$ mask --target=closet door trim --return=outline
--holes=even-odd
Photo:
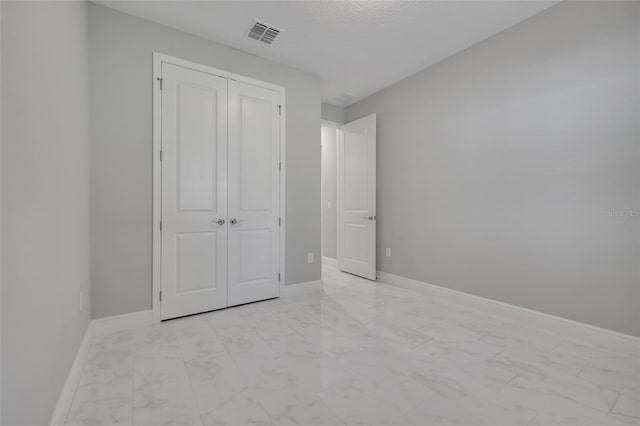
[[[279,151],[281,168],[280,175],[280,201],[279,205],[281,222],[279,235],[280,295],[284,294],[285,279],[285,262],[286,220],[285,213],[286,151],[286,89],[283,87],[226,71],[156,52],[153,52],[153,69],[152,76],[153,98],[153,150],[152,154],[153,174],[153,203],[152,256],[152,309],[153,323],[159,323],[161,319],[160,305],[161,277],[161,197],[162,192],[161,183],[161,105],[162,63],[172,64],[202,72],[279,92],[281,96],[280,143]]]

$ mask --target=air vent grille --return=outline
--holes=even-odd
[[[252,39],[260,41],[266,44],[271,44],[279,34],[281,30],[263,22],[255,21],[248,33],[247,36]]]
[[[263,35],[268,28],[269,27],[258,22],[256,22],[251,28],[248,34],[248,37],[256,40],[260,40]]]
[[[266,42],[264,43],[270,44],[274,41],[276,37],[279,33],[279,30],[269,27],[265,32],[261,39],[261,41]]]

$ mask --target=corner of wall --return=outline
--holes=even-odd
[[[345,114],[346,110],[344,107],[323,103],[321,105],[321,119],[324,120],[333,122],[341,124],[345,123]]]

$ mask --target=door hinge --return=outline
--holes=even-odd
[[[159,300],[161,303],[162,299],[162,291],[160,291],[159,294]]]
[[[278,273],[278,282],[282,281],[281,280],[281,275],[282,274]]]
[[[161,232],[162,230],[162,221],[159,222],[159,228]]]
[[[279,226],[281,226],[281,219],[280,216],[278,222]]]
[[[163,161],[163,150],[160,150],[159,155],[159,160],[162,161]]]
[[[160,90],[163,90],[163,78],[158,77],[157,79],[159,82],[159,86]]]
[[[279,162],[279,171],[283,170],[282,169],[282,162]]]
[[[278,105],[279,113],[280,117],[281,115],[281,111],[282,113],[281,109],[281,105]]]

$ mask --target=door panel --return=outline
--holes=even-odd
[[[215,154],[217,146],[213,143],[216,139],[215,122],[211,117],[216,117],[216,91],[212,88],[197,86],[188,82],[181,81],[176,84],[178,107],[176,121],[177,126],[176,151],[178,163],[178,187],[179,201],[178,210],[182,212],[189,211],[216,211],[216,180],[214,176],[216,171]]]
[[[239,95],[238,99],[239,105],[239,120],[240,132],[237,141],[239,145],[239,155],[240,179],[239,183],[240,199],[240,207],[242,211],[259,211],[268,212],[272,211],[272,196],[273,184],[272,179],[273,167],[273,147],[270,143],[273,111],[273,106],[270,99],[265,100],[247,96]]]
[[[268,229],[258,229],[244,230],[238,229],[240,262],[240,282],[246,283],[270,279],[271,267],[271,240],[272,230]]]
[[[367,248],[368,236],[368,224],[352,223],[346,223],[344,226],[345,235],[344,236],[344,251],[343,256],[345,261],[352,262],[357,262],[362,264],[366,264],[368,260]]]
[[[376,279],[376,152],[376,116],[373,114],[342,126],[338,133],[338,210],[337,265],[340,270],[374,280]]]
[[[177,244],[176,256],[177,256],[178,277],[176,293],[178,294],[185,293],[196,290],[206,289],[212,286],[217,287],[220,283],[216,282],[215,272],[218,266],[216,260],[217,232],[199,232],[197,233],[180,233],[176,234]]]
[[[161,93],[162,130],[162,244],[161,255],[162,259],[161,282],[162,293],[161,318],[166,319],[227,307],[227,224],[220,225],[216,221],[227,218],[227,80],[216,76],[170,64],[162,63],[163,89]]]
[[[229,254],[228,299],[231,306],[279,296],[279,165],[280,119],[279,110],[280,94],[274,91],[234,81],[229,81],[229,186]]]
[[[359,130],[344,135],[345,140],[344,149],[344,201],[345,203],[344,208],[349,211],[360,211],[364,212],[368,211],[367,198],[368,196],[367,183],[366,163],[368,151],[365,129],[357,129]]]

